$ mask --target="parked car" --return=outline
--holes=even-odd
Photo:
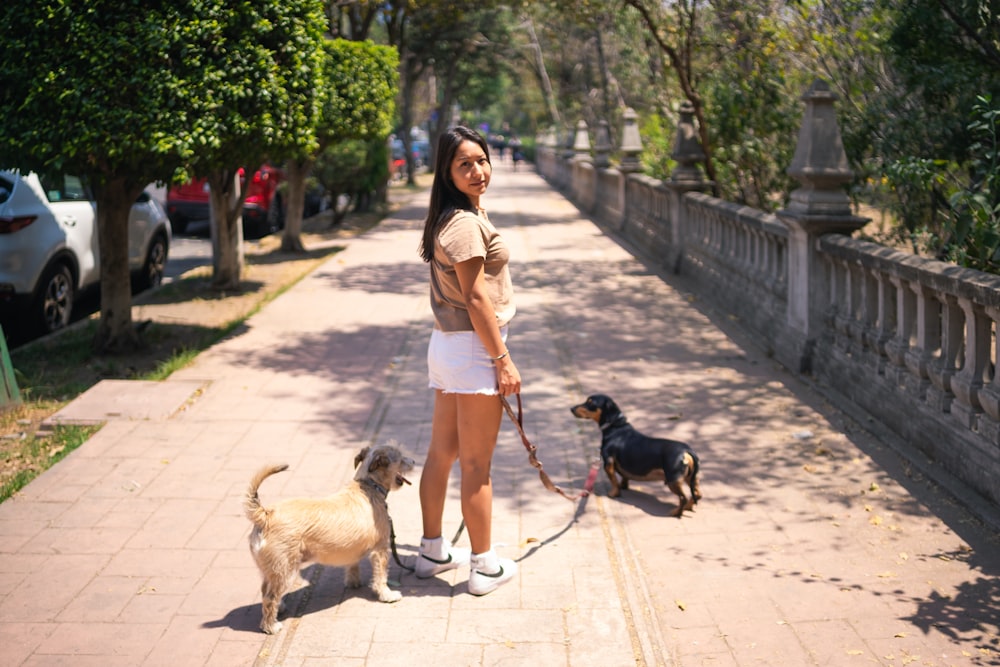
[[[282,228],[286,217],[282,193],[278,188],[285,180],[284,170],[270,165],[264,165],[254,175],[249,184],[244,183],[247,193],[244,203],[242,220],[245,239],[261,238]],[[168,191],[166,209],[175,233],[183,233],[190,222],[210,219],[209,184],[200,178],[178,186],[171,186]],[[244,172],[241,168],[239,177],[244,178]]]
[[[48,333],[66,326],[70,321],[75,300],[80,291],[98,283],[100,278],[100,262],[95,201],[90,190],[80,177],[69,175],[53,178],[11,170],[0,170],[0,308],[14,311],[28,320],[29,328],[39,333]],[[172,236],[169,220],[162,206],[145,191],[133,205],[129,217],[129,264],[135,289],[144,289],[162,282]]]

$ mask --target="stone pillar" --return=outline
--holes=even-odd
[[[607,120],[601,120],[598,125],[594,149],[594,166],[600,169],[607,169],[610,163],[609,157],[612,148],[609,127]]]
[[[625,174],[639,172],[641,168],[639,157],[643,149],[641,138],[639,134],[636,111],[627,107],[623,114],[623,122],[622,141],[620,149],[622,155],[620,169]]]
[[[591,155],[590,156],[591,147],[587,122],[581,119],[577,124],[574,139],[572,146],[573,154],[573,159],[579,161],[590,161]]]
[[[794,157],[787,172],[802,185],[791,193],[789,206],[776,214],[789,227],[787,319],[788,339],[777,346],[777,354],[783,363],[802,372],[810,372],[812,368],[812,350],[823,329],[824,318],[829,315],[829,290],[816,249],[818,238],[827,233],[851,234],[862,227],[869,219],[852,215],[849,198],[842,187],[852,180],[853,174],[848,164],[833,106],[836,96],[823,81],[817,79],[801,98],[806,104]]]
[[[706,156],[698,139],[697,129],[694,122],[694,106],[688,101],[684,101],[679,110],[679,119],[674,149],[671,156],[678,164],[671,174],[671,183],[694,183],[699,185],[703,183],[702,171],[696,166],[704,161]]]
[[[687,222],[684,218],[682,200],[685,193],[695,191],[705,192],[713,185],[705,180],[698,164],[704,162],[706,156],[699,141],[694,119],[694,107],[688,100],[680,106],[676,140],[671,157],[677,162],[677,166],[673,171],[669,180],[663,184],[670,192],[670,247],[669,256],[665,258],[665,264],[675,273],[680,273],[684,251]]]

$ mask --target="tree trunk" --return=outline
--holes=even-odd
[[[306,180],[312,168],[314,160],[297,160],[293,159],[288,161],[285,167],[287,182],[286,201],[287,205],[285,227],[282,237],[281,250],[289,252],[306,252],[301,239],[301,234],[304,211]]]
[[[400,122],[402,134],[400,138],[404,147],[407,170],[407,185],[415,185],[415,167],[413,159],[412,140],[410,133],[413,121],[414,88],[422,70],[413,57],[407,57],[404,63],[400,83],[402,95],[402,103],[400,109]]]
[[[558,127],[563,126],[551,84],[544,61],[543,54],[534,29],[532,20],[529,17],[526,21],[527,28],[531,46],[535,59],[534,68],[537,75],[542,86],[543,95],[549,112],[551,122]]]
[[[210,189],[210,224],[213,254],[213,272],[212,287],[221,290],[237,290],[240,285],[242,268],[244,263],[242,224],[242,212],[243,198],[238,170],[226,170],[215,171],[208,178]]]
[[[141,193],[143,186],[134,184],[125,178],[114,178],[102,186],[96,188],[98,237],[100,260],[100,287],[101,311],[99,324],[93,343],[95,351],[99,354],[111,354],[132,351],[140,347],[141,341],[131,319],[131,284],[128,260],[128,221],[132,204]]]

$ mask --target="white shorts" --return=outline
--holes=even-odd
[[[430,388],[442,390],[446,393],[498,395],[495,364],[475,331],[444,332],[435,328],[432,332],[427,354],[428,371]],[[501,337],[505,342],[507,337],[507,327],[501,327]]]

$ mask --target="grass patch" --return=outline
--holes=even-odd
[[[6,461],[0,483],[0,503],[4,502],[40,474],[62,459],[89,439],[101,426],[57,425],[49,435],[43,438],[36,435],[29,438],[20,446],[16,448],[16,456]]]

